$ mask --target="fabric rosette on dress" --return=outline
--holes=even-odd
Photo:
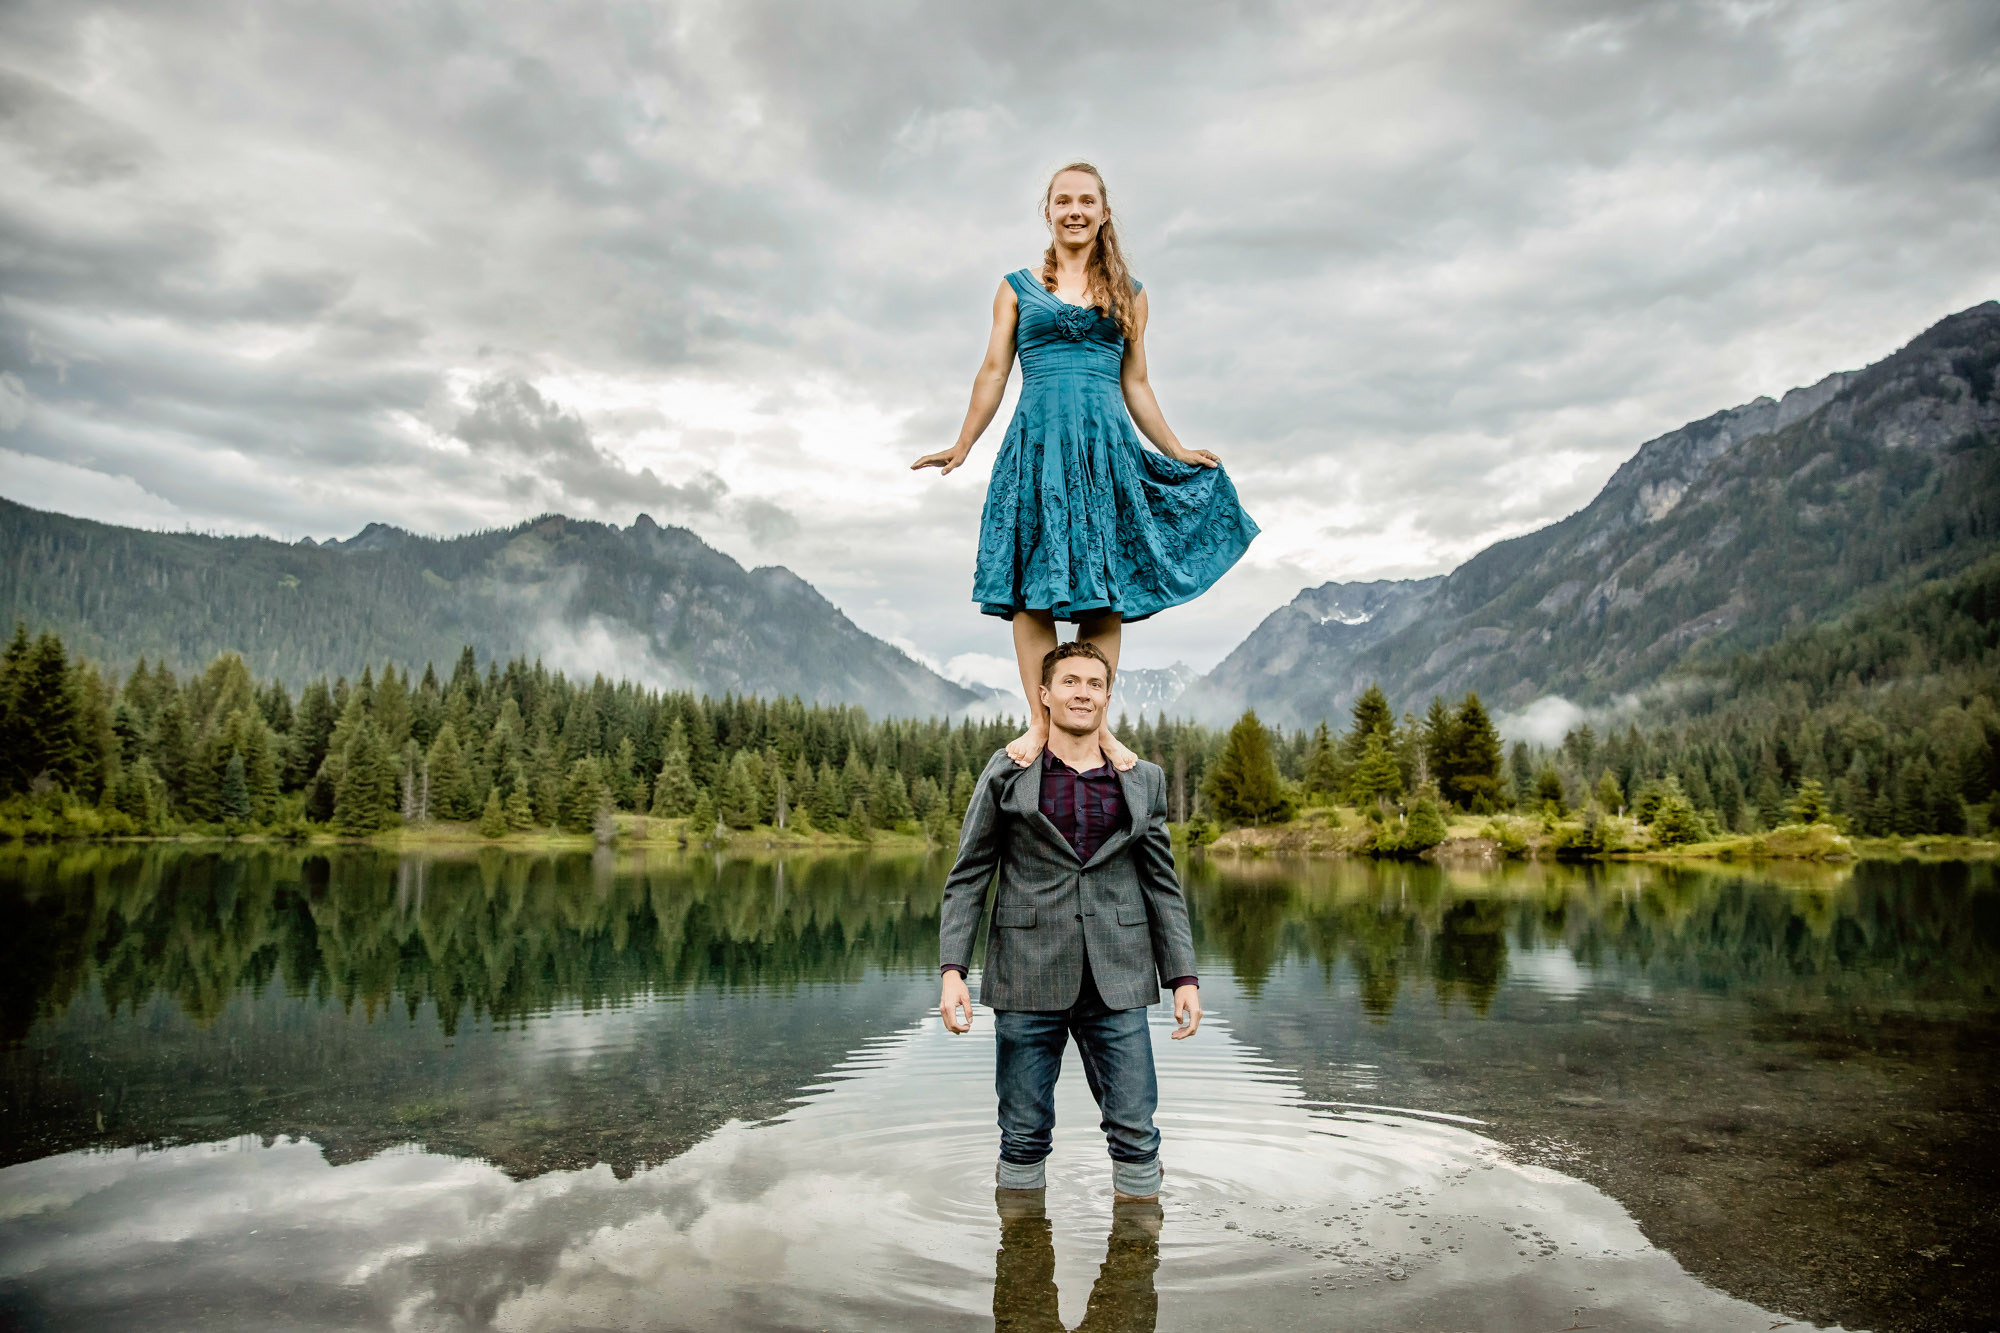
[[[1125,407],[1120,382],[1124,340],[1117,324],[1094,308],[1060,301],[1025,269],[1007,276],[1021,305],[1016,340],[1023,376],[1019,401],[995,460],[983,511],[973,594],[984,612],[1006,618],[1023,609],[1048,610],[1064,621],[1115,611],[1130,623],[1192,599],[1210,586],[1239,559],[1259,530],[1243,509],[1224,469],[1174,461],[1145,444]]]

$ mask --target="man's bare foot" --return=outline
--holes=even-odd
[[[1138,755],[1117,740],[1107,726],[1099,731],[1099,743],[1108,761],[1119,771],[1129,771],[1138,762]]]
[[[1017,766],[1026,767],[1038,757],[1046,746],[1047,736],[1046,724],[1033,724],[1020,736],[1007,744],[1006,750]]]

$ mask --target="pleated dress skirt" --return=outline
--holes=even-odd
[[[1049,610],[1057,620],[1074,621],[1114,612],[1130,623],[1190,600],[1208,588],[1239,559],[1260,529],[1243,510],[1225,470],[1172,460],[1144,443],[1125,406],[1119,377],[1124,341],[1117,324],[1091,307],[1073,306],[1049,294],[1026,269],[1007,276],[1021,304],[1016,343],[1024,377],[1018,403],[994,462],[983,510],[973,596],[984,613],[1009,618],[1023,610]]]

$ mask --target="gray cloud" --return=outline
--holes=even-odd
[[[1266,536],[1211,595],[1132,631],[1129,664],[1210,663],[1303,583],[1431,572],[1579,507],[1640,441],[1712,411],[1872,360],[2000,283],[2000,10],[1969,0],[1882,7],[1503,0],[1488,4],[935,6],[359,3],[272,11],[231,0],[174,6],[20,0],[0,23],[0,346],[8,494],[108,519],[330,536],[378,518],[436,532],[490,526],[545,507],[627,522],[640,508],[675,514],[748,564],[782,559],[873,629],[937,657],[1008,652],[1006,629],[967,604],[984,472],[1004,416],[967,469],[948,480],[904,469],[956,433],[997,278],[1040,252],[1033,202],[1048,168],[1079,153],[1101,161],[1154,312],[1147,345],[1162,403],[1183,439],[1221,452]]]
[[[470,393],[472,407],[454,425],[453,435],[473,447],[483,461],[510,460],[522,464],[563,493],[605,506],[632,505],[661,507],[674,516],[712,511],[727,487],[711,473],[683,486],[662,482],[649,467],[629,470],[595,443],[581,418],[545,398],[531,383],[508,375],[475,386]],[[764,508],[782,514],[774,505]]]

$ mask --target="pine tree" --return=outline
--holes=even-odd
[[[1533,808],[1543,810],[1552,806],[1559,816],[1567,811],[1567,801],[1563,782],[1560,773],[1553,764],[1545,763],[1536,775],[1532,799]]]
[[[687,830],[690,839],[697,842],[704,842],[712,838],[717,830],[718,820],[715,804],[707,789],[699,789],[693,809],[688,817]]]
[[[696,786],[692,774],[685,732],[678,717],[670,727],[660,769],[655,777],[650,812],[656,817],[673,817],[687,814],[692,810],[697,798]]]
[[[471,775],[467,767],[456,727],[448,721],[441,726],[426,758],[429,781],[429,806],[433,817],[449,821],[471,820],[481,812],[476,802]]]
[[[563,770],[552,744],[544,743],[531,749],[528,769],[529,791],[537,823],[544,826],[561,824],[562,815]]]
[[[21,678],[32,649],[25,622],[17,620],[14,636],[0,657],[0,795],[24,791],[33,775],[26,767],[31,745],[27,718],[18,706]]]
[[[1816,779],[1807,778],[1802,782],[1799,789],[1788,806],[1787,813],[1792,821],[1802,824],[1811,824],[1823,821],[1828,813],[1822,784]]]
[[[1784,814],[1784,797],[1775,768],[1767,754],[1765,760],[1766,769],[1757,781],[1753,798],[1762,827],[1767,829],[1776,827],[1782,821]]]
[[[1273,758],[1270,737],[1253,710],[1245,712],[1231,728],[1222,750],[1206,776],[1203,791],[1210,808],[1226,823],[1258,825],[1288,821],[1294,812],[1293,801],[1284,788]]]
[[[1424,719],[1418,729],[1419,748],[1430,778],[1449,799],[1455,787],[1452,765],[1459,743],[1457,720],[1441,697],[1433,696]]]
[[[382,731],[385,745],[392,751],[399,752],[411,734],[411,718],[406,675],[398,672],[393,663],[385,663],[381,679],[376,688],[373,714],[378,728]]]
[[[281,753],[284,747],[282,738],[275,734],[259,714],[248,719],[242,746],[246,767],[246,781],[252,809],[252,821],[267,824],[276,817],[282,793]]]
[[[911,793],[910,802],[917,820],[921,824],[927,820],[934,807],[942,805],[944,799],[935,780],[928,776],[923,776],[916,780]]]
[[[1694,805],[1682,790],[1677,779],[1669,776],[1650,823],[1654,838],[1662,846],[1675,846],[1698,841],[1701,836],[1700,824]]]
[[[62,643],[53,633],[45,632],[38,636],[13,674],[11,711],[18,750],[14,752],[14,766],[24,784],[41,779],[75,790],[83,771],[86,748],[67,659]]]
[[[507,811],[497,785],[490,788],[478,824],[480,835],[489,839],[497,839],[508,833],[509,825]]]
[[[909,798],[907,786],[899,770],[885,763],[875,767],[871,776],[867,805],[871,823],[877,827],[893,831],[904,822],[914,818],[914,812]]]
[[[338,715],[327,683],[323,677],[309,684],[302,693],[295,722],[287,742],[283,783],[289,789],[302,789],[323,766]]]
[[[1489,813],[1500,809],[1505,802],[1501,790],[1502,764],[1501,738],[1476,693],[1468,691],[1451,721],[1451,743],[1446,747],[1439,777],[1443,796],[1461,809],[1477,813]]]
[[[719,813],[725,824],[734,829],[749,829],[760,821],[761,803],[745,752],[739,750],[728,765],[720,794]]]
[[[1955,836],[1965,834],[1967,827],[1965,813],[1960,794],[1963,784],[1954,759],[1947,754],[1940,757],[1933,770],[1924,794],[1928,817],[1928,831],[1937,834]]]
[[[856,797],[851,804],[843,829],[848,837],[864,842],[871,840],[872,836],[867,807],[863,801]]]
[[[1386,743],[1392,738],[1395,728],[1394,714],[1379,684],[1372,682],[1351,707],[1352,726],[1342,739],[1342,751],[1350,764],[1361,762],[1370,735],[1380,735]]]
[[[224,824],[233,828],[240,828],[249,824],[252,818],[252,809],[245,765],[241,750],[232,750],[226,765],[219,798],[219,815]]]
[[[813,785],[809,809],[814,827],[830,832],[839,827],[847,809],[848,801],[840,779],[829,763],[822,761]]]
[[[622,736],[613,751],[610,761],[610,784],[618,808],[633,809],[639,805],[637,762],[636,750],[629,736]]]
[[[364,718],[354,731],[341,755],[341,772],[334,792],[333,823],[341,832],[353,835],[371,834],[389,826],[396,801],[396,773],[394,762],[372,722]]]
[[[794,762],[789,782],[789,797],[795,818],[806,815],[814,799],[814,784],[812,768],[801,749]]]
[[[1595,800],[1602,810],[1615,813],[1622,812],[1625,802],[1615,774],[1607,769],[1601,776],[1595,791]]]
[[[1535,769],[1528,745],[1523,741],[1517,741],[1511,749],[1509,763],[1514,791],[1514,803],[1518,806],[1528,806],[1532,804],[1535,779]]]
[[[1367,807],[1382,799],[1395,800],[1404,790],[1400,768],[1384,734],[1378,731],[1369,733],[1365,745],[1349,779],[1349,802],[1360,807]]]
[[[1303,794],[1308,804],[1329,804],[1336,800],[1341,786],[1338,758],[1327,723],[1323,719],[1317,726],[1305,761],[1302,785]]]
[[[597,763],[588,756],[577,758],[571,765],[560,801],[561,825],[564,831],[578,834],[591,832],[604,792]]]
[[[517,761],[510,775],[508,792],[505,802],[505,814],[508,828],[512,831],[526,831],[533,828],[536,822],[533,802],[529,792],[529,783],[524,770]]]
[[[133,763],[122,768],[114,784],[111,796],[112,807],[132,818],[139,833],[152,833],[159,829],[163,815],[163,795],[157,775],[150,761],[142,756]]]
[[[1435,790],[1428,786],[1420,790],[1406,817],[1401,833],[1399,850],[1406,854],[1420,853],[1443,842],[1448,831]]]

